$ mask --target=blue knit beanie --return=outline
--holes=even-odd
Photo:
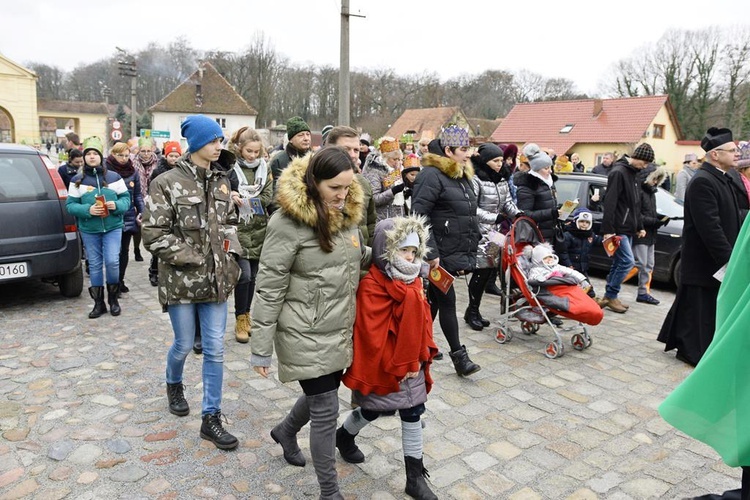
[[[215,120],[204,115],[190,115],[181,123],[181,134],[187,140],[189,152],[195,152],[216,139],[224,139],[223,130]]]

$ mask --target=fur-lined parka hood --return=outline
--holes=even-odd
[[[372,249],[373,260],[380,270],[385,272],[387,263],[392,262],[401,242],[411,233],[416,233],[419,238],[419,243],[415,258],[423,262],[428,250],[427,245],[429,234],[429,229],[426,218],[421,216],[409,216],[407,217],[396,217],[383,220],[376,225]]]
[[[283,212],[303,224],[315,228],[318,216],[314,205],[307,193],[305,178],[306,171],[312,155],[308,154],[303,157],[294,159],[282,173],[279,179],[277,187],[277,201]],[[351,185],[342,211],[334,210],[329,211],[329,223],[332,235],[345,228],[357,226],[364,215],[365,210],[364,203],[364,192],[359,182],[355,177]]]
[[[470,161],[467,160],[463,166],[448,157],[438,155],[431,153],[427,153],[422,156],[421,162],[423,167],[435,167],[447,176],[453,179],[459,179],[465,176],[469,181],[474,177],[474,169]]]

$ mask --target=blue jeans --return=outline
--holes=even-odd
[[[104,286],[104,277],[102,265],[106,268],[106,280],[107,284],[116,284],[120,282],[119,273],[119,256],[121,244],[122,230],[121,228],[102,233],[81,233],[89,264],[90,278],[91,286]]]
[[[185,361],[193,346],[196,326],[196,310],[200,323],[203,348],[203,361],[202,374],[203,388],[202,415],[211,414],[220,411],[222,394],[223,373],[224,335],[225,334],[228,308],[226,302],[211,302],[207,303],[181,304],[172,304],[168,306],[168,312],[174,333],[174,342],[170,348],[167,356],[166,377],[166,383],[173,384],[182,382]]]
[[[632,268],[635,264],[632,248],[632,236],[620,234],[620,244],[614,256],[611,268],[606,280],[605,297],[611,299],[616,299],[620,291],[622,282]]]

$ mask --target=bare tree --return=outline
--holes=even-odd
[[[31,62],[26,66],[37,74],[37,97],[41,99],[62,100],[66,99],[65,90],[65,74],[63,70],[56,66],[51,66],[44,64]]]
[[[725,36],[728,40],[722,55],[723,71],[726,76],[726,87],[723,92],[726,100],[725,104],[724,121],[739,136],[744,133],[750,132],[750,128],[745,127],[743,123],[747,108],[750,104],[747,93],[743,96],[743,87],[747,89],[747,84],[750,80],[750,28],[746,27],[731,29]],[[748,104],[743,106],[744,101]]]

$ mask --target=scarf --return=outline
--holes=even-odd
[[[416,280],[409,284],[391,279],[373,264],[368,273],[359,284],[353,337],[354,347],[354,359],[342,380],[347,387],[357,390],[365,395],[372,393],[386,395],[400,390],[399,383],[408,372],[415,372],[424,369],[426,389],[429,394],[433,381],[430,374],[429,366],[437,350],[433,337],[432,320],[428,303],[425,299],[421,281]]]
[[[694,170],[691,168],[687,166],[684,166],[682,170],[686,172],[688,178],[688,182],[695,174],[696,170]]]
[[[265,185],[268,173],[268,168],[264,159],[259,158],[252,162],[248,162],[238,156],[234,169],[237,174],[240,184],[240,186],[248,186],[250,184],[242,169],[254,170],[255,172],[253,184],[261,188]]]
[[[403,282],[410,285],[417,277],[421,269],[421,262],[418,258],[412,263],[409,262],[397,255],[395,255],[390,262],[387,263],[385,267],[387,275],[393,279]]]
[[[131,159],[128,159],[126,163],[122,164],[117,161],[113,155],[109,155],[106,160],[108,165],[109,169],[119,174],[123,179],[131,177],[135,172],[135,168]]]
[[[533,176],[539,179],[547,185],[548,187],[552,188],[553,184],[553,180],[551,174],[550,176],[546,178],[542,176],[537,172],[532,170],[531,169],[528,173]]]
[[[156,163],[157,155],[153,154],[148,162],[143,162],[140,155],[136,155],[132,160],[134,166],[139,175],[142,196],[145,201],[148,195],[148,188],[150,181],[151,174]]]

